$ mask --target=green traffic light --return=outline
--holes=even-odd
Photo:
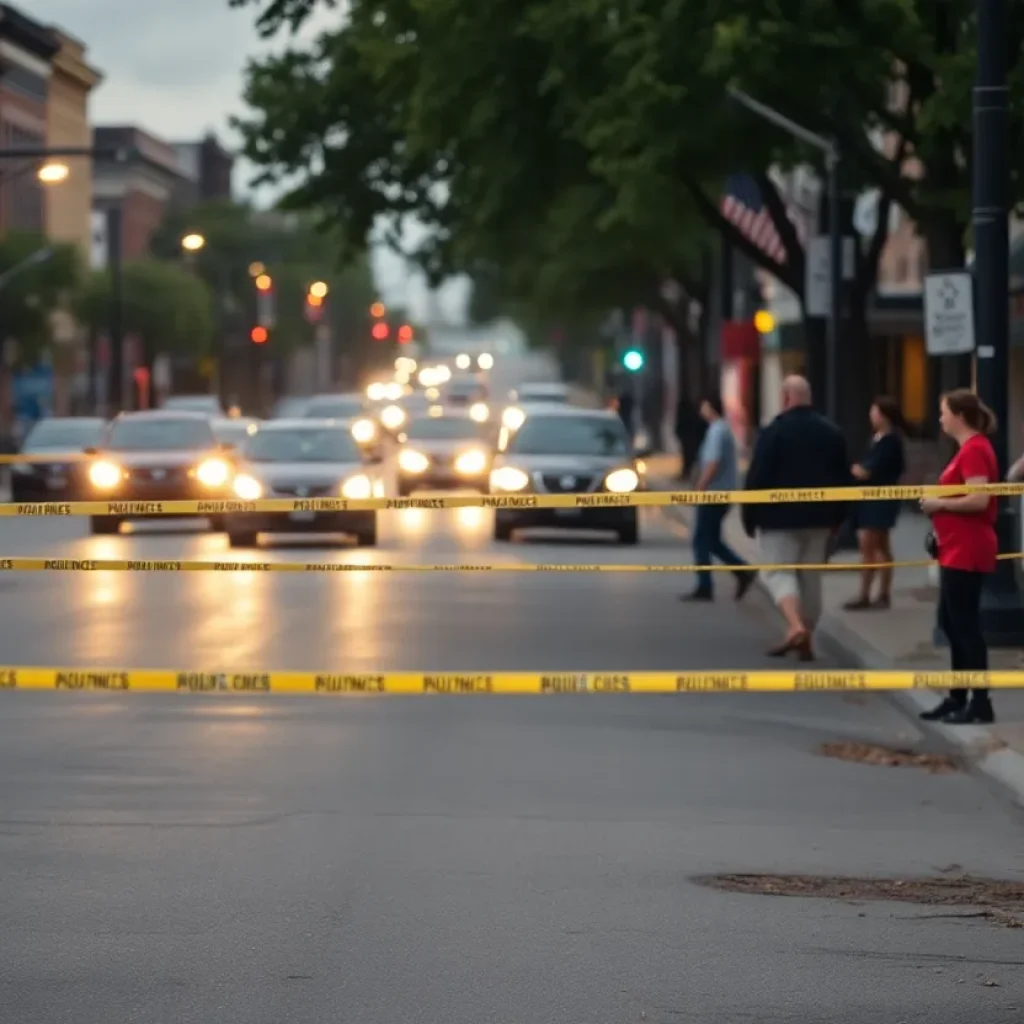
[[[624,354],[623,359],[623,364],[626,369],[631,372],[639,371],[644,366],[644,358],[641,352],[635,349],[631,349]]]

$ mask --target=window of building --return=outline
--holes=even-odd
[[[47,103],[49,83],[47,79],[17,65],[11,64],[4,68],[0,78],[0,86],[12,92],[42,104]]]

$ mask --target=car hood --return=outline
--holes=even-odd
[[[528,472],[595,474],[625,467],[632,466],[633,460],[628,456],[589,456],[568,454],[562,455],[517,455],[513,453],[499,457],[497,465],[510,465]]]
[[[245,463],[241,470],[266,485],[273,488],[281,486],[313,486],[335,484],[355,474],[366,472],[366,467],[359,462],[343,463],[300,462],[270,462],[266,463]]]
[[[465,440],[440,440],[436,439],[420,441],[411,440],[404,446],[411,450],[419,452],[428,456],[454,456],[469,450],[478,450],[487,451],[487,446],[483,441]]]
[[[214,451],[190,449],[192,450],[142,451],[101,451],[99,457],[127,468],[175,468],[196,465],[207,458],[225,458],[225,454]]]

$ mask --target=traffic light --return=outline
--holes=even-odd
[[[255,277],[255,285],[258,291],[262,293],[269,292],[272,287],[272,279],[267,273],[261,273]]]
[[[254,326],[250,333],[250,339],[253,344],[261,345],[267,343],[269,335],[267,328],[262,326]]]
[[[642,352],[634,347],[625,352],[622,358],[623,365],[627,371],[636,373],[643,368],[645,360]]]
[[[262,273],[256,276],[254,283],[257,290],[256,301],[256,320],[258,325],[263,328],[270,328],[276,325],[276,315],[272,279],[267,273]]]
[[[384,304],[378,301],[372,304],[370,308],[370,312],[372,317],[379,320],[385,316],[386,310]]]
[[[374,324],[372,328],[372,336],[375,341],[383,341],[387,339],[389,335],[389,327],[385,322],[381,321]]]
[[[413,329],[410,325],[406,324],[399,327],[398,334],[398,341],[402,344],[410,343],[413,339]]]
[[[767,310],[761,309],[756,312],[754,316],[754,325],[759,334],[771,334],[775,329],[776,324],[775,319],[771,312]]]

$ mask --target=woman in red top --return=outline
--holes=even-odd
[[[922,499],[921,510],[931,517],[940,571],[939,624],[949,643],[953,671],[988,671],[988,653],[980,622],[981,589],[985,576],[996,570],[998,546],[996,531],[997,499],[978,492],[961,496]],[[1000,480],[997,457],[986,435],[996,430],[996,416],[968,389],[959,389],[943,395],[940,407],[940,426],[958,444],[958,450],[939,478],[940,485],[995,483]],[[953,689],[937,707],[920,715],[927,720],[940,720],[949,724],[990,723],[995,719],[987,688],[972,690],[969,702],[967,689]]]

